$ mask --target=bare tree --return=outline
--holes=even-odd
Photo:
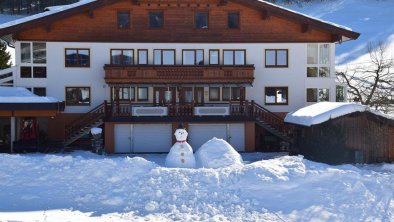
[[[381,42],[376,43],[369,43],[368,46],[369,61],[364,62],[364,63],[348,65],[347,69],[336,73],[339,81],[347,85],[348,91],[348,99],[371,107],[386,113],[394,110],[394,74],[392,71],[394,64],[393,59],[387,49],[387,45]]]

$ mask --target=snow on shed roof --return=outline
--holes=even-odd
[[[38,96],[34,94],[25,88],[21,87],[0,87],[0,103],[56,103],[60,102],[60,101],[52,97],[44,97]]]
[[[327,121],[331,119],[346,115],[352,113],[357,112],[361,112],[370,111],[369,107],[367,106],[354,103],[334,102],[320,102],[300,109],[294,112],[288,113],[285,118],[285,122],[299,125],[308,126],[319,124]]]

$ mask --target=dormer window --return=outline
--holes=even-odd
[[[239,20],[240,17],[238,12],[229,12],[228,15],[228,28],[231,29],[238,29],[240,28],[240,24]]]
[[[195,15],[195,28],[198,29],[208,29],[208,12],[197,12]]]
[[[118,27],[120,29],[129,29],[130,27],[130,12],[128,11],[118,11],[117,15]]]

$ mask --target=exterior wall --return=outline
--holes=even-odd
[[[263,19],[263,12],[255,5],[245,6],[246,1],[239,4],[230,1],[225,5],[219,6],[217,0],[201,1],[173,1],[142,1],[139,5],[135,5],[130,1],[122,1],[106,6],[92,10],[93,16],[89,17],[88,10],[81,14],[73,15],[58,21],[48,21],[40,27],[36,27],[19,33],[15,38],[19,40],[50,41],[118,42],[241,42],[333,42],[333,37],[331,31],[319,29],[317,24],[311,30],[303,32],[302,26],[308,21],[298,21],[291,17],[285,19],[273,14],[268,19]],[[164,11],[164,24],[162,28],[156,29],[149,28],[148,12],[155,11]],[[118,29],[116,20],[117,12],[126,10],[131,12],[131,27],[127,29]],[[194,18],[195,12],[209,12],[208,29],[196,29],[194,25]],[[240,29],[227,29],[227,12],[240,12]]]
[[[47,78],[42,79],[26,78],[20,78],[20,68],[17,69],[17,76],[15,85],[25,87],[46,87],[48,96],[54,97],[65,101],[65,87],[75,87],[82,86],[91,87],[91,106],[66,106],[65,113],[82,113],[87,112],[101,103],[105,100],[110,100],[110,87],[105,83],[103,66],[110,63],[110,49],[122,48],[125,49],[135,49],[135,56],[138,49],[149,49],[149,64],[153,64],[153,49],[176,49],[176,64],[182,64],[182,49],[204,49],[204,60],[205,64],[209,64],[209,49],[246,49],[246,63],[255,65],[254,79],[253,87],[246,87],[246,99],[251,100],[255,100],[259,105],[264,105],[265,86],[284,86],[288,87],[289,93],[289,105],[271,105],[265,107],[274,112],[288,112],[296,110],[307,105],[306,100],[306,87],[313,87],[315,88],[322,87],[330,89],[330,101],[335,101],[335,84],[334,65],[335,45],[331,44],[331,78],[306,78],[306,43],[259,43],[205,44],[167,43],[102,43],[60,42],[47,42]],[[75,68],[65,67],[65,48],[90,48],[90,68]],[[265,49],[288,49],[288,68],[265,68]],[[20,65],[20,42],[16,42],[16,64]],[[153,102],[153,88],[150,88],[149,97],[149,102]],[[208,89],[206,86],[205,91],[205,99],[208,103]],[[223,61],[223,51],[221,51],[220,56],[221,64]]]

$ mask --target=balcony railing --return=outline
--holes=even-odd
[[[105,80],[107,84],[141,84],[164,83],[168,84],[191,83],[220,83],[248,84],[252,84],[254,77],[254,65],[242,65],[238,66],[218,65],[201,65],[196,66],[182,65],[132,65],[128,66],[120,65],[104,65],[105,75]]]

